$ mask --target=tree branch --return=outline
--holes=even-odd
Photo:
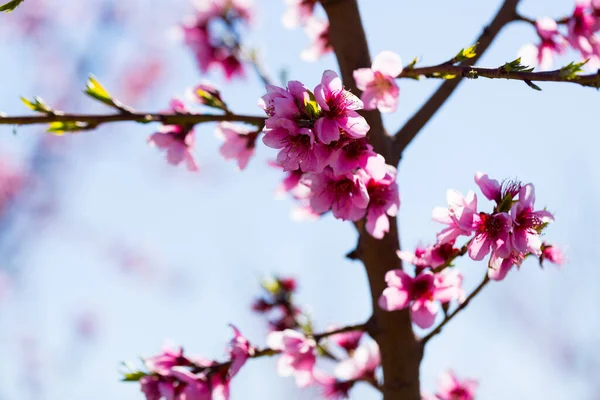
[[[441,64],[436,66],[404,69],[398,78],[417,78],[423,76],[429,78],[454,79],[466,78],[473,79],[480,77],[495,79],[502,79],[526,81],[567,82],[578,84],[587,87],[600,87],[600,73],[571,76],[565,73],[560,69],[551,71],[537,72],[508,71],[502,67],[494,68],[484,68],[465,65],[457,65]],[[444,78],[445,74],[455,75],[456,78]]]
[[[85,124],[91,124],[95,126],[105,123],[120,122],[135,122],[142,123],[159,122],[166,125],[191,125],[208,122],[220,122],[224,121],[248,123],[260,127],[264,126],[265,117],[230,114],[217,115],[209,114],[173,114],[151,113],[137,113],[126,113],[95,115],[83,114],[49,114],[25,116],[4,117],[0,114],[0,125],[29,125],[56,122],[77,122]]]
[[[360,235],[357,250],[354,255],[364,263],[370,285],[373,313],[366,330],[378,343],[381,355],[384,379],[382,388],[384,400],[420,400],[420,390],[419,369],[422,356],[422,347],[413,333],[410,315],[408,310],[389,312],[382,310],[378,305],[378,298],[386,286],[384,278],[388,270],[402,268],[402,263],[395,253],[399,246],[398,228],[395,218],[390,218],[390,231],[380,240],[374,238],[365,231],[364,223],[360,221],[356,224]],[[353,78],[354,69],[370,67],[371,63],[368,46],[356,0],[320,0],[328,16],[330,25],[329,32],[330,40],[335,52],[345,86],[355,94],[359,94]],[[385,133],[380,113],[376,110],[361,112],[370,126],[369,139],[375,151],[384,156],[388,163],[394,163],[392,152],[392,138]]]
[[[396,165],[399,161],[403,151],[419,132],[440,108],[451,95],[462,80],[462,76],[455,79],[444,82],[440,87],[421,108],[395,135],[391,161]],[[466,61],[461,65],[474,65],[489,47],[502,28],[508,23],[517,19],[516,8],[520,0],[504,0],[503,4],[492,21],[489,26],[485,27],[483,32],[477,41],[477,55],[473,58]]]
[[[428,341],[433,337],[441,332],[445,325],[449,323],[456,315],[466,307],[469,303],[487,284],[491,280],[488,276],[486,270],[486,274],[483,280],[477,287],[453,312],[446,316],[444,320],[434,329],[424,337],[421,340],[422,345],[425,346]]]

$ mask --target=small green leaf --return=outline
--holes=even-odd
[[[443,72],[437,73],[437,72],[432,74],[432,77],[437,78],[448,80],[454,79],[456,78],[456,74]]]
[[[466,48],[461,49],[461,51],[454,57],[453,62],[460,62],[473,58],[477,55],[476,50],[477,44],[475,44],[471,46]]]
[[[220,96],[220,92],[217,90],[210,90],[206,87],[200,85],[195,88],[194,93],[197,96],[201,103],[209,107],[220,109],[225,111],[229,110],[227,106],[222,100]]]
[[[316,120],[319,118],[321,111],[320,107],[314,95],[311,91],[307,90],[308,96],[305,96],[304,101],[305,109],[307,114],[312,121]]]
[[[267,277],[269,278],[264,278],[261,282],[261,286],[268,292],[273,295],[277,294],[280,290],[281,288],[280,284],[278,280],[271,277]]]
[[[588,59],[581,62],[571,62],[567,65],[561,68],[559,72],[560,76],[569,80],[577,78],[578,73],[583,72],[583,66],[590,60]]]
[[[123,374],[123,376],[122,381],[127,382],[135,382],[148,375],[148,374],[142,371],[131,371],[133,372],[128,372]]]
[[[21,4],[24,0],[12,0],[5,4],[0,6],[0,12],[3,12],[1,11],[8,13],[12,11]]]
[[[418,58],[416,57],[403,69],[410,69],[414,68],[418,61]]]
[[[114,107],[115,103],[111,96],[108,92],[99,82],[93,75],[90,75],[86,87],[85,93],[91,97],[105,104]]]
[[[60,136],[67,132],[75,132],[85,130],[94,129],[95,125],[88,123],[77,121],[56,121],[50,123],[47,132],[53,133]]]
[[[524,82],[530,87],[535,90],[540,91],[542,91],[542,89],[531,81],[529,80],[525,80]]]
[[[51,107],[44,102],[41,98],[37,97],[35,97],[33,101],[31,101],[23,97],[21,97],[21,101],[29,108],[34,111],[49,114],[53,113],[53,111]]]
[[[500,69],[505,72],[531,72],[535,69],[532,67],[526,66],[521,64],[521,59],[520,57],[510,62],[505,63]]]

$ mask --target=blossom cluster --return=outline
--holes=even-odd
[[[196,13],[185,21],[181,28],[186,45],[193,51],[200,70],[205,74],[212,66],[217,66],[222,69],[227,79],[237,76],[243,76],[243,67],[240,50],[239,34],[236,30],[238,24],[246,24],[250,21],[252,11],[250,1],[246,0],[208,0],[206,1],[195,1]]]
[[[263,141],[266,146],[279,150],[276,161],[285,171],[293,172],[286,189],[293,192],[300,184],[307,188],[301,197],[306,200],[313,213],[322,214],[331,210],[335,218],[355,221],[367,217],[366,230],[376,238],[382,238],[389,229],[389,216],[395,216],[399,206],[398,188],[395,182],[396,168],[386,164],[384,158],[373,150],[366,137],[369,127],[366,121],[357,111],[363,108],[363,102],[343,87],[341,80],[335,72],[329,70],[324,72],[321,82],[311,91],[298,81],[289,81],[286,89],[269,84],[260,104],[267,115],[265,125]]]
[[[300,319],[303,315],[302,310],[293,301],[293,295],[296,290],[297,286],[295,279],[288,277],[275,277],[270,279],[266,279],[262,281],[261,285],[264,290],[264,295],[255,299],[251,306],[253,311],[259,314],[265,315],[276,316],[268,321],[270,331],[282,331],[288,329],[295,329],[300,327]]]
[[[520,52],[522,58],[525,63],[531,65],[538,64],[542,70],[551,69],[554,56],[563,54],[568,47],[580,53],[582,59],[588,60],[587,67],[594,71],[600,68],[600,33],[600,0],[577,0],[573,14],[568,17],[558,21],[552,18],[546,17],[538,19],[535,24],[540,41],[537,45],[530,44],[523,47]],[[566,25],[566,33],[560,33],[559,24]]]
[[[438,388],[438,392],[434,394],[422,394],[422,400],[475,400],[475,392],[478,386],[478,382],[472,379],[467,379],[461,380],[457,378],[452,371],[448,371],[439,376],[437,384]]]
[[[433,212],[433,219],[448,226],[437,235],[438,243],[451,243],[460,236],[472,236],[467,245],[470,258],[476,261],[481,261],[490,253],[488,274],[491,279],[502,280],[513,266],[519,266],[528,254],[539,258],[543,255],[541,235],[548,224],[554,220],[552,214],[546,210],[535,210],[535,189],[532,183],[524,184],[517,181],[505,181],[501,183],[485,174],[478,172],[475,176],[475,181],[485,197],[495,203],[492,213],[477,212],[477,195],[471,191],[465,196],[455,190],[449,190],[447,194],[448,208],[436,208]]]
[[[329,36],[329,22],[314,15],[317,0],[287,0],[287,9],[282,19],[283,23],[286,28],[294,28],[300,25],[304,26],[307,35],[310,39],[311,43],[301,54],[301,58],[306,61],[316,61],[322,56],[333,51]]]
[[[193,124],[162,125],[159,131],[150,136],[148,143],[165,151],[169,163],[173,165],[185,163],[188,169],[195,172],[199,170],[197,163],[192,153],[195,141]],[[240,170],[244,170],[255,151],[255,143],[260,131],[250,129],[241,125],[228,122],[220,122],[215,132],[216,136],[224,142],[219,151],[226,160],[236,160]],[[193,102],[228,112],[227,106],[223,101],[219,91],[208,83],[202,83],[188,91],[188,97]],[[182,115],[189,115],[193,114],[181,100],[175,98],[170,101],[170,113]]]
[[[229,386],[231,378],[235,376],[248,358],[255,354],[256,350],[249,342],[236,328],[232,327],[234,331],[234,337],[229,344],[228,351],[231,360],[226,363],[219,364],[214,361],[185,355],[182,348],[174,348],[165,347],[161,354],[144,359],[144,364],[147,371],[138,371],[125,374],[125,380],[136,380],[140,382],[142,391],[145,395],[147,400],[158,400],[162,399],[171,400],[229,400]]]

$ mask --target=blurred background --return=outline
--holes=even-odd
[[[371,310],[364,268],[342,257],[355,246],[356,234],[352,226],[328,216],[313,222],[292,222],[293,201],[273,198],[283,174],[267,164],[276,151],[260,146],[245,172],[220,157],[213,124],[197,127],[195,152],[201,172],[195,174],[167,164],[162,153],[145,143],[158,126],[121,123],[80,134],[58,137],[45,134],[43,127],[0,128],[0,399],[143,399],[137,383],[120,383],[119,362],[157,354],[166,338],[184,346],[187,353],[222,358],[231,333],[226,324],[234,322],[253,343],[264,345],[266,322],[249,310],[252,299],[260,292],[258,279],[273,272],[298,278],[298,301],[310,309],[320,331],[332,322],[341,325],[365,321]],[[430,220],[432,207],[445,205],[446,189],[474,190],[473,174],[480,169],[498,179],[515,177],[536,184],[538,206],[554,211],[556,220],[544,239],[561,247],[568,257],[565,267],[540,269],[533,259],[488,288],[428,346],[422,368],[423,388],[433,392],[437,375],[450,367],[460,376],[480,380],[479,399],[600,399],[600,313],[598,258],[600,173],[595,119],[599,103],[597,91],[568,84],[542,84],[540,93],[520,82],[491,80],[466,81],[405,152],[398,174],[402,201],[399,220],[404,249],[432,242],[441,227]],[[11,14],[0,15],[0,110],[11,116],[29,113],[18,98],[39,96],[58,109],[83,112],[111,112],[82,94],[88,74],[93,73],[114,96],[142,111],[164,110],[172,97],[207,78],[220,87],[232,111],[261,116],[257,103],[265,88],[249,67],[245,76],[226,83],[220,71],[201,75],[191,52],[178,39],[174,29],[193,9],[188,0],[71,1],[28,0]],[[359,1],[373,56],[384,49],[399,53],[406,64],[418,56],[422,65],[441,63],[472,43],[495,12],[501,1],[417,2]],[[287,76],[314,88],[324,69],[338,68],[331,53],[315,63],[304,63],[298,55],[310,42],[303,29],[285,30],[280,22],[285,9],[284,1],[256,0],[255,18],[243,41],[257,48],[273,77],[285,69]],[[320,398],[316,390],[297,391],[293,379],[277,379],[273,358],[251,361],[232,382],[232,399]],[[495,67],[515,58],[521,45],[539,40],[531,26],[517,22],[503,31],[480,64]],[[398,113],[384,117],[390,133],[396,131],[440,83],[436,81],[402,81]],[[519,11],[530,17],[570,15],[573,1],[523,0]],[[460,260],[467,291],[478,285],[486,266]],[[369,387],[357,386],[350,398],[379,399]],[[572,52],[560,60],[561,66],[579,57]]]

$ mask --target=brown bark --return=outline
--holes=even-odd
[[[401,268],[401,262],[396,255],[396,251],[399,247],[398,231],[395,219],[392,219],[390,232],[381,240],[374,239],[364,231],[362,224],[358,224],[360,237],[358,247],[355,255],[364,263],[368,277],[372,298],[373,314],[367,329],[380,346],[384,376],[383,393],[385,400],[420,400],[419,368],[422,356],[421,347],[413,332],[408,310],[385,312],[378,307],[377,302],[379,296],[385,287],[384,277],[387,270]],[[352,74],[355,69],[370,66],[371,62],[369,51],[356,0],[322,0],[330,22],[330,39],[335,51],[346,88],[358,94]],[[380,114],[376,110],[363,113],[370,126],[369,138],[376,151],[389,160],[391,155],[392,140],[385,132]]]

